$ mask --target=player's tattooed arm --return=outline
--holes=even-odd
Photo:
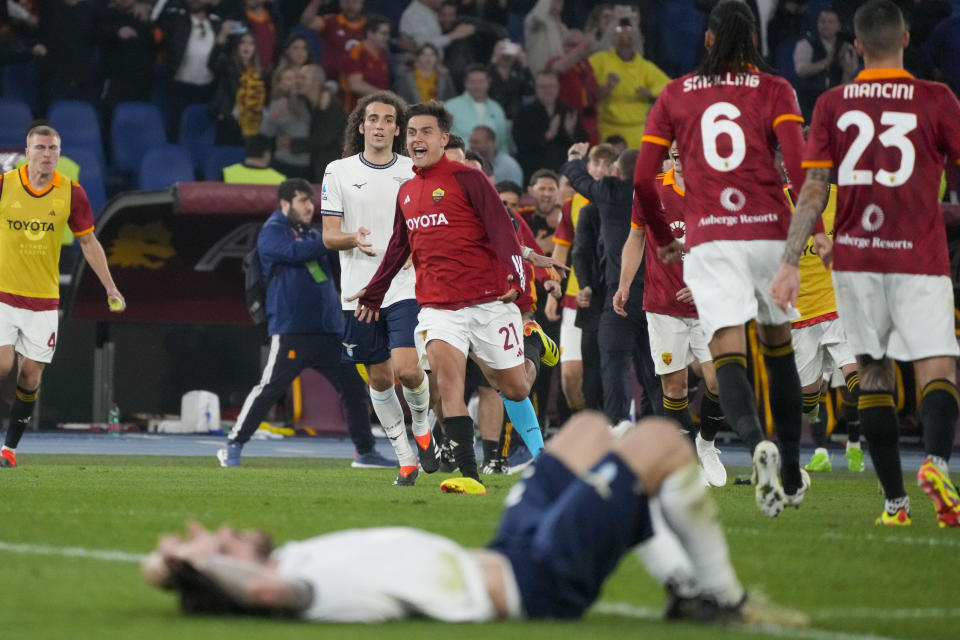
[[[782,259],[782,263],[796,266],[808,239],[809,239],[823,210],[827,203],[829,195],[829,168],[809,168],[807,173],[791,222]]]

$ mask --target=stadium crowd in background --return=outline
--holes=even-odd
[[[374,173],[406,153],[414,159],[410,185],[435,175],[444,185],[417,196],[418,212],[408,211],[384,188],[376,205],[395,217],[392,243],[377,240],[378,276],[340,285],[344,305],[365,286],[358,316],[379,310],[391,276],[426,251],[419,214],[453,202],[483,219],[488,244],[467,242],[489,268],[481,293],[464,300],[436,255],[417,267],[422,326],[440,310],[524,299],[530,322],[510,321],[500,342],[547,355],[560,343],[570,346],[560,374],[527,365],[521,354],[506,364],[469,345],[448,354],[432,341],[438,373],[433,401],[458,468],[473,479],[484,469],[506,470],[512,431],[540,451],[531,424],[546,428],[585,406],[602,408],[613,424],[658,412],[675,417],[694,438],[711,484],[724,484],[712,437],[722,418],[757,456],[763,511],[770,516],[802,500],[810,479],[799,467],[800,385],[791,338],[792,310],[776,307],[768,291],[786,232],[790,201],[804,182],[800,125],[837,85],[872,77],[854,40],[854,17],[866,2],[781,0],[650,2],[627,5],[557,0],[479,3],[432,0],[265,1],[256,0],[159,0],[155,3],[93,0],[86,2],[8,3],[0,15],[0,48],[5,94],[21,92],[39,116],[63,99],[83,100],[95,106],[105,132],[119,103],[134,100],[162,105],[169,140],[177,140],[187,106],[206,108],[218,145],[247,146],[247,161],[223,170],[227,180],[296,178],[324,183],[324,199],[332,197],[336,173],[349,156]],[[957,90],[960,64],[950,2],[898,2],[912,35],[904,43],[903,66],[918,79],[940,79]],[[517,370],[510,380],[498,377],[506,408],[498,447],[485,446],[483,464],[470,459],[466,446],[474,424],[463,397],[465,359],[470,352],[486,361],[483,372]],[[757,350],[762,356],[780,453],[765,440],[748,370],[746,324],[755,318],[761,325]],[[396,365],[389,375],[371,377],[371,398],[391,405],[380,421],[396,427],[392,372],[410,393],[426,385],[418,368]],[[693,327],[693,305],[711,352],[699,342],[667,347],[663,323],[648,336],[648,320],[664,315]],[[956,389],[949,375],[926,380],[924,420],[944,421]],[[325,228],[327,245],[354,255],[369,245],[342,202],[323,214],[341,218],[349,243]],[[394,105],[393,128],[364,148],[343,141],[369,125],[371,105]],[[719,267],[752,258],[739,316]],[[542,268],[553,264],[543,253],[577,266],[581,282],[559,282]],[[698,421],[689,412],[688,358],[705,391]],[[688,261],[658,305],[651,297],[682,250]],[[803,377],[806,404],[816,404],[823,370]],[[403,128],[402,100],[388,89],[416,103],[417,126]],[[730,230],[755,209],[773,218],[750,220],[760,234]],[[16,77],[30,63],[37,93],[31,97]],[[888,516],[905,506],[888,486]],[[380,351],[357,359],[371,366],[389,362]],[[415,466],[409,446],[396,448],[403,467]],[[687,215],[696,215],[695,232],[680,244]],[[339,191],[363,188],[352,172]],[[768,105],[749,126],[742,113]],[[951,167],[945,179],[956,193],[956,168]],[[829,238],[810,246],[827,254]],[[389,346],[409,350],[411,336]],[[634,399],[631,369],[643,393]],[[845,371],[854,402],[859,392]],[[414,436],[425,438],[418,415]],[[785,473],[773,472],[782,453]],[[929,452],[945,463],[942,447]],[[712,426],[695,434],[703,419]]]
[[[217,128],[216,144],[242,146],[244,137],[260,132],[274,139],[273,161],[282,173],[319,178],[333,155],[316,151],[323,135],[288,135],[273,124],[271,102],[292,92],[312,105],[290,121],[301,121],[293,130],[324,128],[330,102],[349,111],[358,97],[375,90],[391,89],[412,103],[428,99],[453,100],[448,107],[456,116],[453,133],[467,139],[478,123],[493,128],[498,151],[518,158],[528,178],[538,168],[557,170],[565,160],[566,133],[585,130],[592,145],[616,133],[637,149],[648,110],[668,79],[691,70],[702,53],[702,23],[715,2],[669,3],[648,1],[626,5],[556,0],[477,4],[423,0],[322,0],[277,2],[261,0],[92,0],[85,2],[11,2],[0,9],[0,62],[7,66],[4,97],[24,97],[39,118],[58,100],[75,99],[93,104],[107,133],[115,105],[128,101],[155,102],[163,107],[169,140],[176,143],[181,113],[189,104],[205,104]],[[860,2],[805,2],[798,0],[751,0],[760,46],[766,61],[797,88],[803,114],[808,117],[818,94],[856,74],[859,62],[852,48],[852,16]],[[904,65],[918,78],[943,80],[955,88],[960,85],[951,6],[944,0],[899,3],[912,29]],[[293,80],[283,72],[318,63],[325,72]],[[560,90],[539,87],[545,69],[555,71]],[[547,112],[545,122],[529,129],[530,119],[538,123],[537,103]],[[578,113],[575,124],[564,117],[569,108]],[[549,155],[536,159],[542,144]]]

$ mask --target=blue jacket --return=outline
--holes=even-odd
[[[278,209],[268,219],[258,235],[258,249],[264,281],[269,280],[266,297],[269,335],[328,333],[342,335],[344,327],[339,296],[336,288],[328,251],[323,245],[321,233],[313,228],[297,229]],[[306,265],[314,260],[327,276],[326,281],[317,284]],[[269,274],[277,267],[271,280]]]

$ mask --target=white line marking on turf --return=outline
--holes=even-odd
[[[769,624],[749,626],[739,626],[735,625],[728,627],[730,631],[742,632],[779,637],[804,638],[810,640],[893,640],[884,636],[879,636],[872,634],[860,634],[834,631],[808,627],[787,627]],[[599,613],[618,615],[640,619],[651,620],[662,620],[662,611],[621,602],[600,602],[592,607],[591,611]],[[724,630],[724,627],[717,627],[718,630]]]
[[[938,547],[942,546],[960,548],[960,539],[953,537],[920,537],[908,535],[898,535],[899,532],[890,531],[890,535],[881,535],[874,533],[858,533],[854,534],[835,531],[829,531],[813,536],[822,540],[893,543],[891,544]],[[770,536],[770,532],[752,528],[734,527],[725,527],[725,533],[732,535],[741,535],[763,537]],[[777,531],[778,535],[784,532]]]
[[[55,555],[69,557],[76,557],[119,562],[141,562],[146,554],[133,553],[115,550],[99,550],[76,547],[57,547],[42,545],[0,542],[0,552],[4,551],[13,553],[39,555]]]
[[[855,618],[874,618],[881,617],[889,619],[935,619],[960,618],[960,608],[916,608],[912,609],[860,608],[839,608],[837,609],[821,609],[811,614],[811,617],[820,619]]]

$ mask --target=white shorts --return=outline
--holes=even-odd
[[[426,347],[431,340],[441,340],[457,348],[466,356],[472,352],[493,370],[505,370],[524,364],[523,339],[523,324],[520,312],[515,304],[494,301],[453,310],[438,309],[427,307],[421,308],[415,333],[415,343],[422,362],[426,361]]]
[[[693,294],[704,336],[708,342],[719,329],[745,324],[754,318],[761,325],[781,325],[799,317],[795,310],[789,314],[779,308],[770,296],[770,287],[780,264],[785,242],[777,240],[755,240],[751,241],[714,241],[696,245],[684,259],[684,281]]]
[[[13,345],[16,352],[31,360],[42,363],[50,363],[53,357],[57,340],[58,322],[58,310],[35,311],[14,307],[0,302],[0,346]]]
[[[855,362],[855,357],[848,343],[839,319],[832,319],[812,325],[798,328],[792,330],[792,341],[797,369],[799,374],[801,385],[805,387],[824,378],[831,378],[837,369]]]
[[[955,332],[953,283],[948,276],[840,271],[833,271],[833,277],[838,313],[854,355],[867,355],[878,360],[884,356],[905,361],[912,361],[939,356],[960,356]]]
[[[582,330],[574,325],[577,313],[576,309],[567,308],[563,308],[560,332],[560,362],[582,361],[582,352],[581,348]]]
[[[646,312],[651,353],[655,366],[656,375],[663,375],[684,369],[696,359],[701,363],[713,360],[698,318],[694,318],[666,315]]]

